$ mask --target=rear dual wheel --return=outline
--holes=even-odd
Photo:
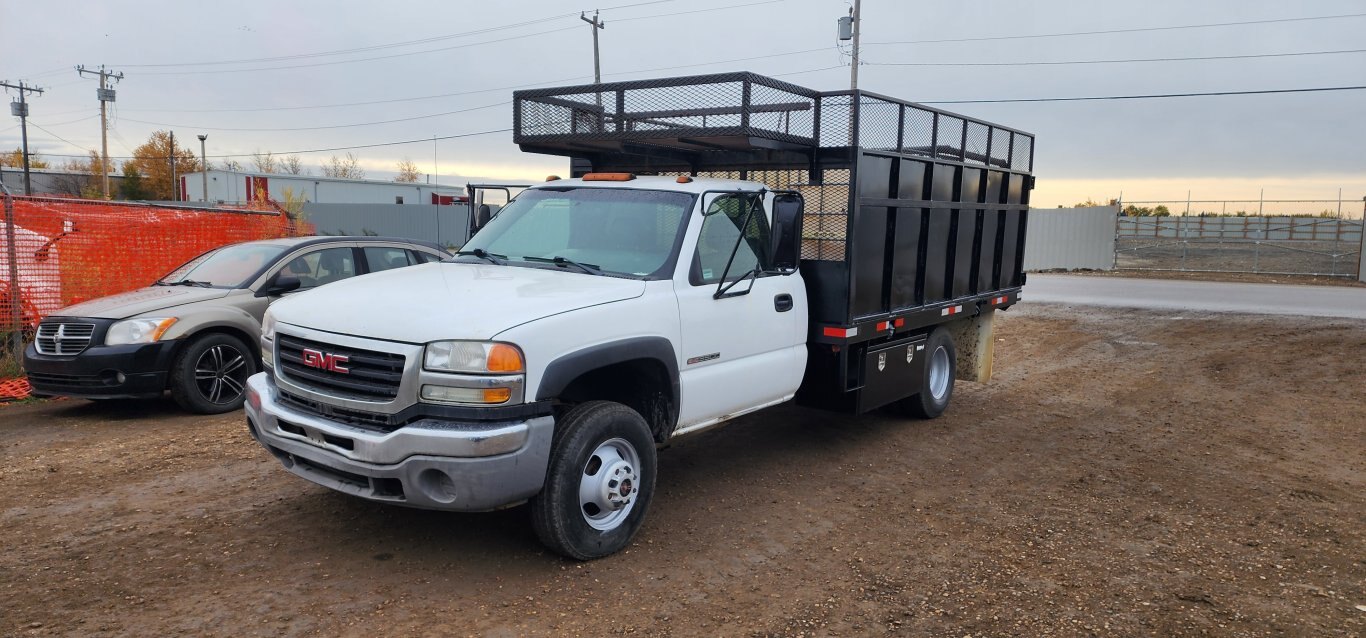
[[[915,395],[907,397],[893,404],[894,410],[904,415],[922,419],[930,419],[938,417],[947,409],[952,396],[956,374],[956,349],[952,338],[948,330],[941,326],[930,333],[925,344],[926,366],[920,387]]]

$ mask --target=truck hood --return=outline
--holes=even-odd
[[[455,339],[485,340],[517,325],[582,308],[641,296],[646,288],[643,281],[536,268],[458,263],[437,263],[392,270],[346,280],[290,296],[274,304],[271,311],[277,322],[348,335],[408,343]]]
[[[64,316],[115,319],[121,319],[192,303],[221,298],[229,294],[232,290],[183,286],[152,286],[100,298],[66,307],[52,314],[56,316]]]

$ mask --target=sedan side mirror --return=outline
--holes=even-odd
[[[772,230],[772,244],[771,249],[773,270],[782,271],[794,271],[798,266],[800,255],[801,229],[804,211],[804,200],[800,194],[793,192],[776,193],[773,205]]]
[[[296,290],[301,287],[301,280],[296,276],[286,273],[280,273],[273,281],[262,288],[256,295],[259,297],[272,296],[270,297],[279,296]]]

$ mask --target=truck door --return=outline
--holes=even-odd
[[[746,222],[748,209],[759,195],[704,195],[709,214],[703,217],[695,242],[686,242],[675,284],[682,327],[682,340],[679,365],[683,398],[678,431],[708,424],[718,419],[790,398],[799,386],[805,365],[806,311],[804,292],[800,277],[761,273],[769,267],[770,226],[766,207],[759,206]],[[734,286],[717,298],[724,274],[726,284],[734,282]]]

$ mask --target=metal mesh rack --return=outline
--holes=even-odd
[[[849,166],[849,155],[830,151],[858,147],[1026,172],[1032,171],[1033,136],[1010,128],[865,91],[820,92],[752,73],[731,73],[525,90],[514,92],[514,141],[529,151],[581,157],[633,155],[665,170],[706,170],[765,167],[791,168],[803,165],[832,167]]]

